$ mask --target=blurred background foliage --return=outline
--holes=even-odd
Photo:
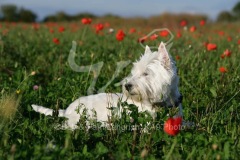
[[[5,5],[1,5],[0,8],[0,21],[11,22],[36,22],[37,20],[37,14],[32,11],[28,9],[23,8],[19,8],[18,6],[12,4],[9,4]],[[50,22],[71,21],[75,21],[85,17],[94,18],[102,18],[119,19],[123,19],[119,16],[111,14],[107,14],[100,17],[91,13],[80,13],[73,15],[68,14],[63,11],[60,11],[52,15],[48,15],[40,21],[45,22]],[[145,23],[145,21],[150,21],[150,23],[155,20],[158,19],[164,20],[165,19],[173,21],[179,21],[179,19],[183,19],[183,18],[190,21],[193,19],[197,21],[199,21],[199,19],[207,19],[209,18],[205,15],[199,15],[193,14],[195,15],[187,14],[177,14],[165,13],[163,14],[150,17],[147,19],[142,17],[138,17],[130,18],[131,20],[140,21],[142,22],[140,23]],[[216,21],[219,22],[226,22],[239,21],[240,19],[240,2],[239,2],[229,11],[223,11],[218,14]]]

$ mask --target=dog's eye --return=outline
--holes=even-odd
[[[148,73],[144,72],[143,75],[144,76],[148,76]]]

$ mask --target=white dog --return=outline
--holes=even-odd
[[[58,117],[67,117],[67,126],[72,129],[78,128],[77,124],[79,120],[84,107],[89,111],[89,115],[93,117],[93,110],[97,113],[97,121],[102,122],[108,122],[108,119],[111,114],[110,107],[116,107],[119,101],[125,102],[125,101],[129,104],[135,104],[138,108],[139,112],[147,111],[153,116],[155,115],[156,107],[160,106],[167,107],[174,106],[179,107],[179,113],[182,117],[181,95],[178,89],[178,81],[177,70],[174,62],[168,53],[164,43],[161,43],[159,46],[158,51],[152,52],[148,46],[146,46],[145,52],[138,62],[134,63],[134,65],[130,76],[124,79],[122,82],[123,93],[99,93],[99,94],[82,97],[79,98],[70,104],[66,110],[59,110]],[[47,115],[52,115],[54,110],[40,106],[32,105],[33,109],[37,112]]]

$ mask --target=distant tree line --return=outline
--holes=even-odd
[[[11,4],[9,5],[4,5],[0,6],[0,21],[15,22],[36,22],[37,18],[37,16],[33,11],[26,9],[22,8],[18,8],[17,6]],[[51,15],[46,16],[43,20],[43,22],[52,21],[52,22],[63,21],[71,21],[78,20],[84,17],[94,18],[98,16],[95,15],[90,13],[81,13],[74,15],[68,15],[67,13],[63,12],[58,12],[57,14]]]
[[[239,21],[240,19],[240,0],[232,9],[231,11],[224,11],[220,12],[217,18],[217,21],[221,22],[223,21],[228,22],[235,21]]]
[[[18,8],[17,6],[9,4],[10,5],[4,5],[0,6],[0,21],[15,22],[36,22],[37,18],[37,16],[33,11],[23,8]],[[96,15],[89,13],[81,13],[74,15],[70,15],[64,12],[59,12],[53,15],[49,15],[44,18],[43,21],[44,22],[53,21],[51,22],[66,21],[75,21],[80,19],[84,17],[94,18],[98,17]],[[231,11],[223,11],[220,13],[219,14],[217,18],[217,21],[226,21],[228,22],[240,20],[240,0],[232,9]],[[120,18],[119,16],[111,15],[112,14],[108,14],[103,17]]]
[[[37,15],[30,10],[22,8],[18,8],[17,6],[13,5],[2,5],[0,8],[0,19],[1,21],[16,22],[20,21],[25,22],[35,22],[37,17]]]
[[[53,22],[64,21],[75,21],[81,19],[85,17],[92,18],[96,18],[97,16],[93,14],[89,13],[81,13],[74,15],[69,15],[66,13],[62,11],[60,12],[59,12],[53,15],[46,16],[43,20],[43,22],[47,22],[49,21]]]

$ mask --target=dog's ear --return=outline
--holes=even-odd
[[[170,68],[171,66],[171,62],[170,57],[164,43],[162,42],[161,42],[158,48],[158,51],[160,55],[160,57],[162,61],[165,66],[165,67]]]
[[[147,44],[145,48],[145,53],[151,53],[151,50]]]

